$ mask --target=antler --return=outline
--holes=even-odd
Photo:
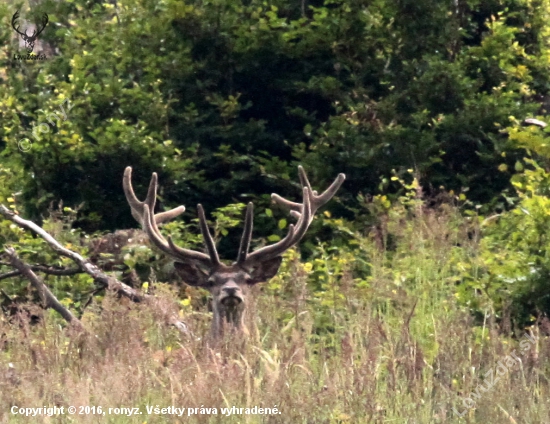
[[[312,220],[314,215],[318,209],[326,204],[336,193],[344,181],[345,179],[345,174],[340,173],[332,184],[321,195],[317,195],[317,191],[313,190],[310,184],[306,174],[302,166],[298,166],[298,170],[300,182],[302,187],[307,187],[312,210],[310,219],[307,225],[309,226]],[[272,199],[276,202],[291,209],[291,215],[299,219],[303,211],[303,204],[296,203],[283,198],[276,194],[272,194]]]
[[[283,239],[276,243],[259,249],[247,255],[252,229],[252,204],[248,205],[244,231],[238,258],[237,263],[243,265],[251,265],[272,259],[278,256],[299,242],[303,237],[312,221],[317,210],[328,202],[336,193],[345,179],[345,175],[341,172],[333,183],[321,195],[317,195],[317,191],[313,190],[302,166],[298,166],[299,177],[303,192],[303,199],[302,203],[296,203],[288,200],[276,194],[272,194],[272,199],[276,202],[291,209],[290,214],[294,217],[299,219],[295,226],[290,224],[287,235]]]
[[[243,232],[237,258],[235,264],[246,267],[270,260],[277,257],[300,241],[305,234],[317,210],[328,202],[335,194],[345,180],[345,174],[339,174],[335,181],[320,195],[312,189],[303,167],[299,166],[298,170],[303,193],[302,203],[296,203],[283,198],[276,194],[272,194],[272,199],[278,203],[291,209],[291,215],[298,219],[296,225],[289,225],[288,233],[284,238],[275,244],[263,247],[249,254],[249,249],[253,227],[253,204],[249,203],[247,207]],[[166,240],[159,231],[158,224],[169,220],[183,213],[185,208],[181,206],[159,214],[154,214],[158,181],[157,173],[153,173],[145,201],[139,201],[135,195],[131,183],[132,167],[127,167],[124,174],[123,183],[124,191],[134,217],[142,226],[147,235],[153,244],[162,251],[179,261],[186,262],[198,262],[210,268],[221,265],[214,241],[208,228],[204,211],[202,204],[197,206],[200,228],[208,254],[182,248],[174,244],[170,237]]]
[[[131,212],[134,218],[143,226],[144,224],[144,208],[145,204],[149,207],[149,211],[153,212],[156,202],[156,195],[158,184],[158,177],[156,173],[153,173],[146,198],[143,202],[138,200],[134,192],[131,181],[132,175],[132,168],[128,166],[125,170],[123,180],[123,187],[126,198],[131,208]],[[159,224],[172,219],[186,211],[184,206],[180,206],[171,210],[154,215],[155,223]]]
[[[15,31],[21,35],[27,37],[27,34],[19,31],[19,26],[18,24],[16,28],[17,21],[19,18],[19,11],[16,11],[12,18],[12,26]]]
[[[181,206],[159,214],[154,214],[158,181],[157,173],[153,173],[145,201],[139,201],[135,195],[131,182],[131,176],[132,168],[128,166],[125,170],[123,180],[123,188],[133,216],[142,226],[145,232],[153,244],[163,252],[182,262],[198,262],[209,267],[216,266],[220,264],[214,241],[208,229],[203,208],[199,203],[198,207],[199,221],[200,227],[208,253],[208,255],[204,253],[182,248],[174,244],[169,236],[167,241],[159,231],[158,224],[165,222],[179,215],[185,211],[185,207]]]
[[[49,21],[49,18],[47,14],[45,12],[42,18],[42,28],[39,30],[34,29],[33,37],[38,37],[38,36],[45,28]]]

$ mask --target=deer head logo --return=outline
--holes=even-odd
[[[34,44],[37,38],[43,31],[49,21],[48,15],[44,12],[41,22],[41,27],[37,24],[31,35],[27,35],[27,28],[24,33],[19,30],[18,18],[19,20],[19,10],[12,16],[12,27],[21,37],[24,40],[26,49],[30,54],[34,48]]]

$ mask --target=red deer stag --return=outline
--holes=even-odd
[[[317,210],[332,198],[345,180],[345,174],[340,174],[327,190],[320,195],[312,189],[302,166],[298,168],[303,195],[302,203],[297,203],[287,200],[276,194],[272,194],[272,200],[291,209],[290,214],[297,219],[296,225],[290,225],[286,236],[277,243],[249,252],[253,226],[253,203],[248,203],[244,223],[244,228],[236,261],[229,266],[220,261],[213,238],[208,228],[203,208],[199,203],[197,207],[200,227],[207,253],[186,249],[176,245],[170,237],[166,238],[160,233],[158,225],[183,213],[185,208],[181,206],[165,212],[154,214],[157,188],[157,174],[153,173],[145,201],[139,201],[134,193],[131,182],[132,167],[126,167],[123,179],[123,188],[133,216],[141,225],[152,244],[175,260],[175,268],[186,284],[206,288],[213,297],[213,314],[212,333],[215,338],[220,337],[226,328],[246,332],[243,322],[246,305],[246,297],[250,286],[270,279],[276,275],[282,260],[282,254],[301,240],[309,227]]]

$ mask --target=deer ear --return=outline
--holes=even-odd
[[[265,282],[269,280],[274,277],[277,273],[282,261],[282,257],[280,256],[269,260],[262,262],[257,266],[250,272],[251,278],[248,282],[248,284],[256,284],[261,282]]]
[[[208,275],[205,271],[198,266],[194,264],[190,264],[177,262],[174,262],[174,266],[178,274],[183,280],[187,284],[191,286],[203,286],[207,285]]]

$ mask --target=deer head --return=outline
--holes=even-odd
[[[49,21],[48,15],[44,12],[41,23],[42,25],[40,29],[38,29],[38,24],[31,35],[27,35],[27,29],[24,33],[19,30],[19,26],[17,22],[19,18],[19,10],[12,16],[12,26],[15,31],[19,34],[24,41],[28,52],[31,53],[34,48],[34,44],[37,38],[47,25]]]
[[[276,194],[272,194],[272,200],[291,209],[290,215],[297,219],[297,224],[289,226],[287,235],[277,243],[249,252],[253,226],[253,204],[249,203],[246,210],[243,232],[236,261],[230,265],[225,264],[220,261],[213,238],[209,231],[203,207],[199,204],[197,207],[200,227],[207,253],[186,249],[176,245],[170,237],[166,238],[160,233],[158,225],[179,215],[185,211],[184,205],[158,214],[154,213],[158,183],[156,173],[152,174],[147,196],[144,201],[139,201],[135,195],[131,182],[132,167],[126,167],[123,179],[123,188],[133,216],[142,226],[152,244],[175,260],[175,269],[186,284],[206,288],[212,295],[213,315],[212,332],[215,338],[221,336],[226,329],[246,332],[243,321],[247,304],[247,295],[250,287],[258,283],[267,281],[276,275],[282,260],[282,254],[301,240],[309,227],[317,210],[332,198],[345,180],[345,174],[340,174],[327,190],[320,195],[312,189],[303,168],[299,166],[298,171],[303,194],[302,204],[287,200]]]

